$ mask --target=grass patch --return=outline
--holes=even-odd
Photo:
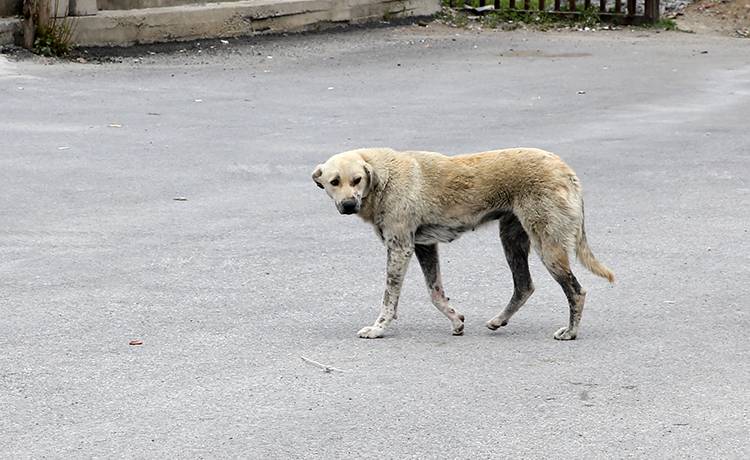
[[[568,9],[569,3],[564,1],[559,12],[553,11],[555,1],[551,0],[545,1],[545,10],[539,10],[539,1],[530,1],[529,10],[523,10],[524,0],[516,0],[514,9],[510,9],[509,0],[501,0],[501,9],[485,11],[481,13],[466,12],[463,8],[465,4],[475,8],[479,6],[479,0],[454,0],[455,7],[449,7],[449,0],[441,0],[444,6],[437,18],[456,27],[465,27],[475,20],[484,28],[492,28],[513,29],[524,25],[533,27],[543,30],[558,27],[584,29],[596,29],[604,26],[619,25],[624,17],[616,16],[612,18],[612,23],[601,17],[598,5],[586,8],[581,4],[577,4],[574,13]],[[679,30],[676,23],[670,19],[662,19],[654,23],[641,25],[645,27],[666,30]],[[492,0],[486,0],[486,5],[493,5]]]
[[[652,27],[661,29],[669,31],[673,31],[678,30],[678,28],[677,24],[674,20],[670,19],[660,19],[660,20],[653,24]]]
[[[592,28],[597,26],[601,24],[601,20],[598,9],[591,7],[587,9],[579,9],[580,13],[579,17],[574,21],[582,27],[588,27]]]
[[[545,10],[539,9],[539,0],[531,0],[529,3],[529,11],[551,11],[553,8],[554,0],[547,0],[545,3]],[[454,0],[454,4],[453,8],[461,9],[465,6],[468,6],[476,8],[480,7],[480,0]],[[500,7],[500,11],[510,9],[510,0],[500,0]],[[515,0],[515,9],[523,11],[524,5],[524,0]],[[561,11],[569,11],[567,1],[563,1],[561,5]],[[443,7],[450,8],[450,0],[442,0],[441,3]],[[494,5],[494,0],[486,0],[484,4],[489,6]],[[575,10],[580,12],[584,11],[583,5],[577,5]]]
[[[45,56],[55,56],[59,57],[67,55],[72,50],[72,37],[74,29],[71,21],[53,19],[47,24],[37,26],[32,52]]]
[[[542,26],[549,25],[557,21],[552,15],[548,14],[544,11],[523,11],[501,10],[489,13],[483,16],[481,20],[483,26],[490,28],[504,27],[505,24],[525,24]]]
[[[435,17],[439,20],[456,27],[466,27],[469,22],[468,16],[465,12],[457,10],[450,8],[443,8]]]
[[[23,0],[23,46],[36,54],[47,56],[66,56],[73,47],[73,36],[76,22],[72,18],[60,17],[61,0]]]
[[[601,22],[598,11],[592,8],[588,10],[582,10],[580,14],[575,17],[556,15],[544,10],[513,10],[506,8],[485,13],[478,18],[479,23],[486,28],[492,28],[513,29],[522,25],[533,26],[545,30],[555,26],[583,28],[588,27],[593,28],[599,26]],[[470,20],[468,14],[463,11],[444,7],[437,18],[457,27],[466,27]]]

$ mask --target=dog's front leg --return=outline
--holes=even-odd
[[[387,282],[380,314],[376,321],[372,326],[364,327],[358,332],[358,336],[362,338],[378,338],[382,337],[385,329],[395,317],[397,307],[401,289],[409,261],[414,251],[413,244],[408,245],[389,245],[387,253]]]

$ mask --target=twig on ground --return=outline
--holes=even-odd
[[[331,366],[323,364],[313,360],[307,358],[303,356],[299,356],[303,361],[313,365],[322,369],[325,373],[338,372],[346,373],[351,371],[341,369]]]

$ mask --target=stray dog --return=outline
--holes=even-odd
[[[357,332],[361,338],[379,338],[392,320],[396,318],[399,295],[410,258],[415,253],[421,267],[433,305],[451,321],[453,335],[463,335],[465,317],[450,306],[441,282],[437,244],[451,242],[463,233],[495,220],[499,221],[499,231],[506,259],[512,271],[514,292],[506,307],[486,324],[491,331],[505,325],[534,292],[528,265],[529,249],[533,247],[552,276],[561,286],[567,298],[570,312],[568,326],[555,331],[554,339],[573,340],[577,336],[586,294],[571,271],[569,255],[573,250],[581,263],[593,273],[614,283],[614,274],[593,256],[586,239],[581,185],[573,170],[556,155],[539,149],[523,148],[499,150],[449,157],[438,153],[417,151],[402,152],[381,148],[347,151],[333,156],[313,171],[312,178],[334,201],[340,214],[356,214],[373,225],[376,233],[387,248],[387,283],[380,314],[374,324]]]

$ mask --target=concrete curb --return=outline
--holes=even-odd
[[[123,46],[139,44],[212,38],[246,36],[265,33],[295,32],[320,28],[336,23],[362,23],[391,18],[432,15],[440,10],[439,0],[245,0],[239,1],[132,10],[113,10],[99,11],[96,16],[75,17],[74,43],[81,46]]]

